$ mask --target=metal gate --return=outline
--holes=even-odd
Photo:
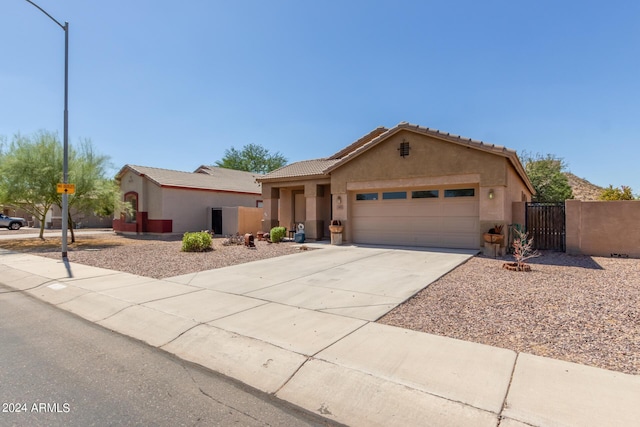
[[[563,201],[560,203],[526,203],[526,222],[525,226],[530,238],[533,238],[533,245],[535,249],[561,251],[565,251],[566,238],[565,219],[565,205]]]

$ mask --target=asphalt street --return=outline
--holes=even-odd
[[[18,292],[0,286],[0,426],[93,426],[116,425],[195,426],[311,426],[336,425],[323,418],[307,412],[274,397],[129,338],[117,334]]]

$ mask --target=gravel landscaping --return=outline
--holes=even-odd
[[[502,264],[512,258],[498,259],[477,256],[441,278],[380,319],[379,323],[450,337],[632,374],[640,375],[640,260],[630,259],[574,256],[553,252],[544,252],[542,257],[531,260],[532,272],[515,272],[502,269]],[[71,262],[117,270],[159,279],[300,252],[299,246],[291,242],[272,244],[256,240],[256,250],[241,246],[224,246],[222,238],[214,239],[213,251],[201,253],[182,253],[180,235],[168,239],[98,235],[78,237],[78,243],[70,246],[68,256]],[[36,239],[17,247],[5,241],[0,246],[59,259],[59,238]]]
[[[97,236],[78,236],[77,240],[84,245],[68,245],[68,260],[72,262],[120,271],[158,279],[213,269],[301,252],[299,246],[292,242],[270,243],[255,240],[256,247],[251,249],[241,245],[222,245],[227,239],[214,237],[211,252],[181,252],[181,236],[173,236],[168,238],[148,237],[126,237],[111,235]],[[57,259],[61,258],[59,238],[54,238],[52,248],[44,249],[31,247],[22,251]]]
[[[640,375],[640,260],[578,256],[570,256],[563,253],[545,252],[542,257],[531,260],[532,272],[512,272],[500,268],[507,259],[475,257],[429,286],[379,320],[380,323],[509,349],[637,375]]]

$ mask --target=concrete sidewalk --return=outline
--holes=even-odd
[[[158,280],[30,255],[0,251],[0,283],[25,292],[113,330],[132,337],[229,376],[333,420],[353,426],[425,425],[444,426],[570,426],[637,425],[640,415],[640,377],[515,352],[508,350],[377,324],[373,321],[472,255],[468,252],[400,250],[380,248],[330,247],[324,249],[162,280]]]

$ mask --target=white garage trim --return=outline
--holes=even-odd
[[[480,233],[479,208],[479,188],[477,184],[435,187],[423,187],[365,190],[350,192],[351,220],[354,243],[418,246],[458,248],[478,248]],[[465,195],[473,192],[473,196]]]
[[[404,178],[389,180],[359,181],[347,182],[346,187],[347,191],[355,191],[368,189],[373,190],[408,188],[427,188],[448,186],[461,185],[466,185],[469,183],[476,183],[480,182],[480,174],[460,174],[458,175],[453,175],[429,177]]]

